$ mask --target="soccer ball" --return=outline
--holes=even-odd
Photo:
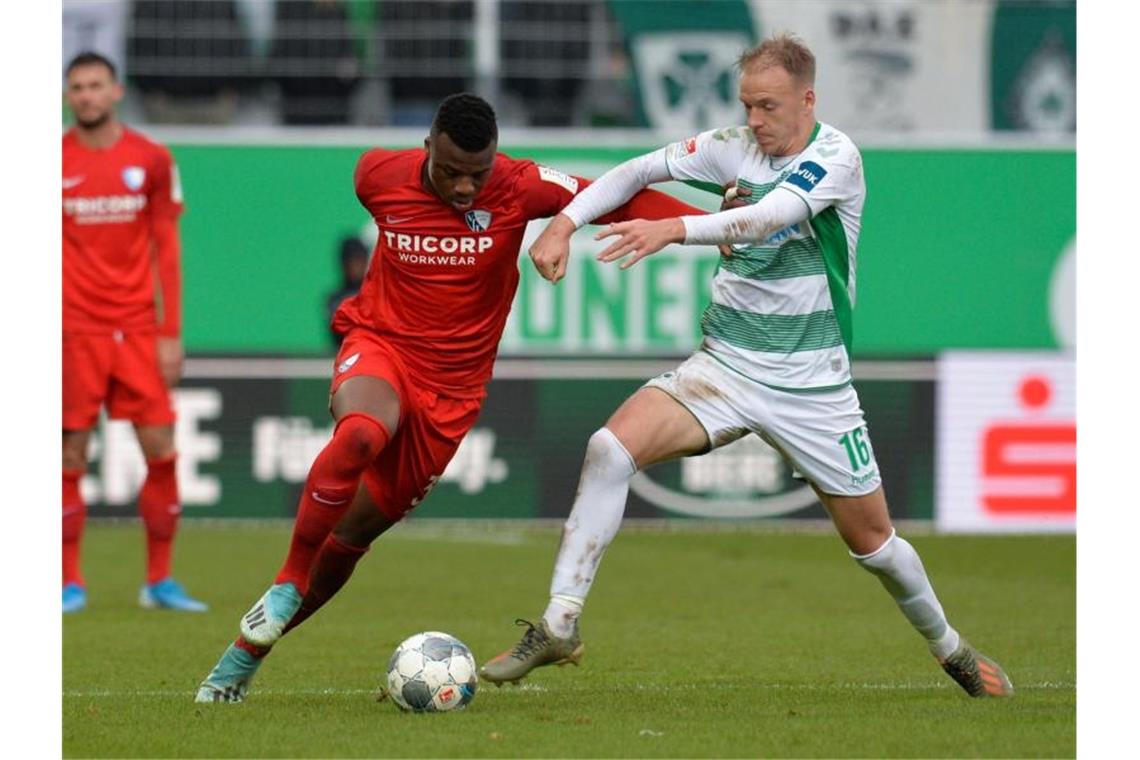
[[[389,660],[387,670],[387,693],[400,709],[413,712],[438,712],[465,708],[474,697],[477,683],[476,664],[470,649],[456,638],[445,633],[431,631],[418,633],[403,641],[396,649]]]

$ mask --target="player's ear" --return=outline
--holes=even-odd
[[[804,104],[806,108],[810,108],[814,107],[815,101],[815,96],[814,89],[810,86],[805,89],[804,96]]]
[[[425,150],[430,151],[430,147],[431,139],[430,135],[424,138],[424,146]]]

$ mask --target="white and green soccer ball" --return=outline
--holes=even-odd
[[[430,631],[418,633],[408,638],[397,647],[389,660],[387,670],[387,693],[400,709],[413,712],[439,712],[465,708],[474,697],[478,680],[475,660],[469,648],[458,639],[446,633]]]

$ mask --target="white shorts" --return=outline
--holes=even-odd
[[[783,455],[795,468],[826,495],[861,496],[875,491],[882,483],[856,390],[850,385],[834,390],[798,393],[777,390],[750,379],[724,365],[706,352],[698,351],[675,369],[650,380],[645,386],[663,390],[688,409],[706,431],[712,450],[754,432]]]

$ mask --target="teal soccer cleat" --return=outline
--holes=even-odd
[[[194,701],[200,703],[234,703],[244,701],[252,680],[262,662],[262,658],[255,657],[250,653],[232,644],[225,651],[217,664],[199,687]]]
[[[70,583],[62,587],[62,594],[63,614],[81,611],[86,608],[87,598],[85,588],[81,585],[77,583]]]
[[[242,637],[248,642],[259,647],[271,647],[282,635],[286,626],[300,607],[302,598],[295,584],[290,583],[272,585],[267,591],[242,618],[240,625]]]
[[[165,609],[194,612],[203,612],[208,610],[208,605],[189,596],[182,586],[172,578],[168,578],[153,584],[146,585],[140,590],[139,601],[140,606],[147,609]]]

